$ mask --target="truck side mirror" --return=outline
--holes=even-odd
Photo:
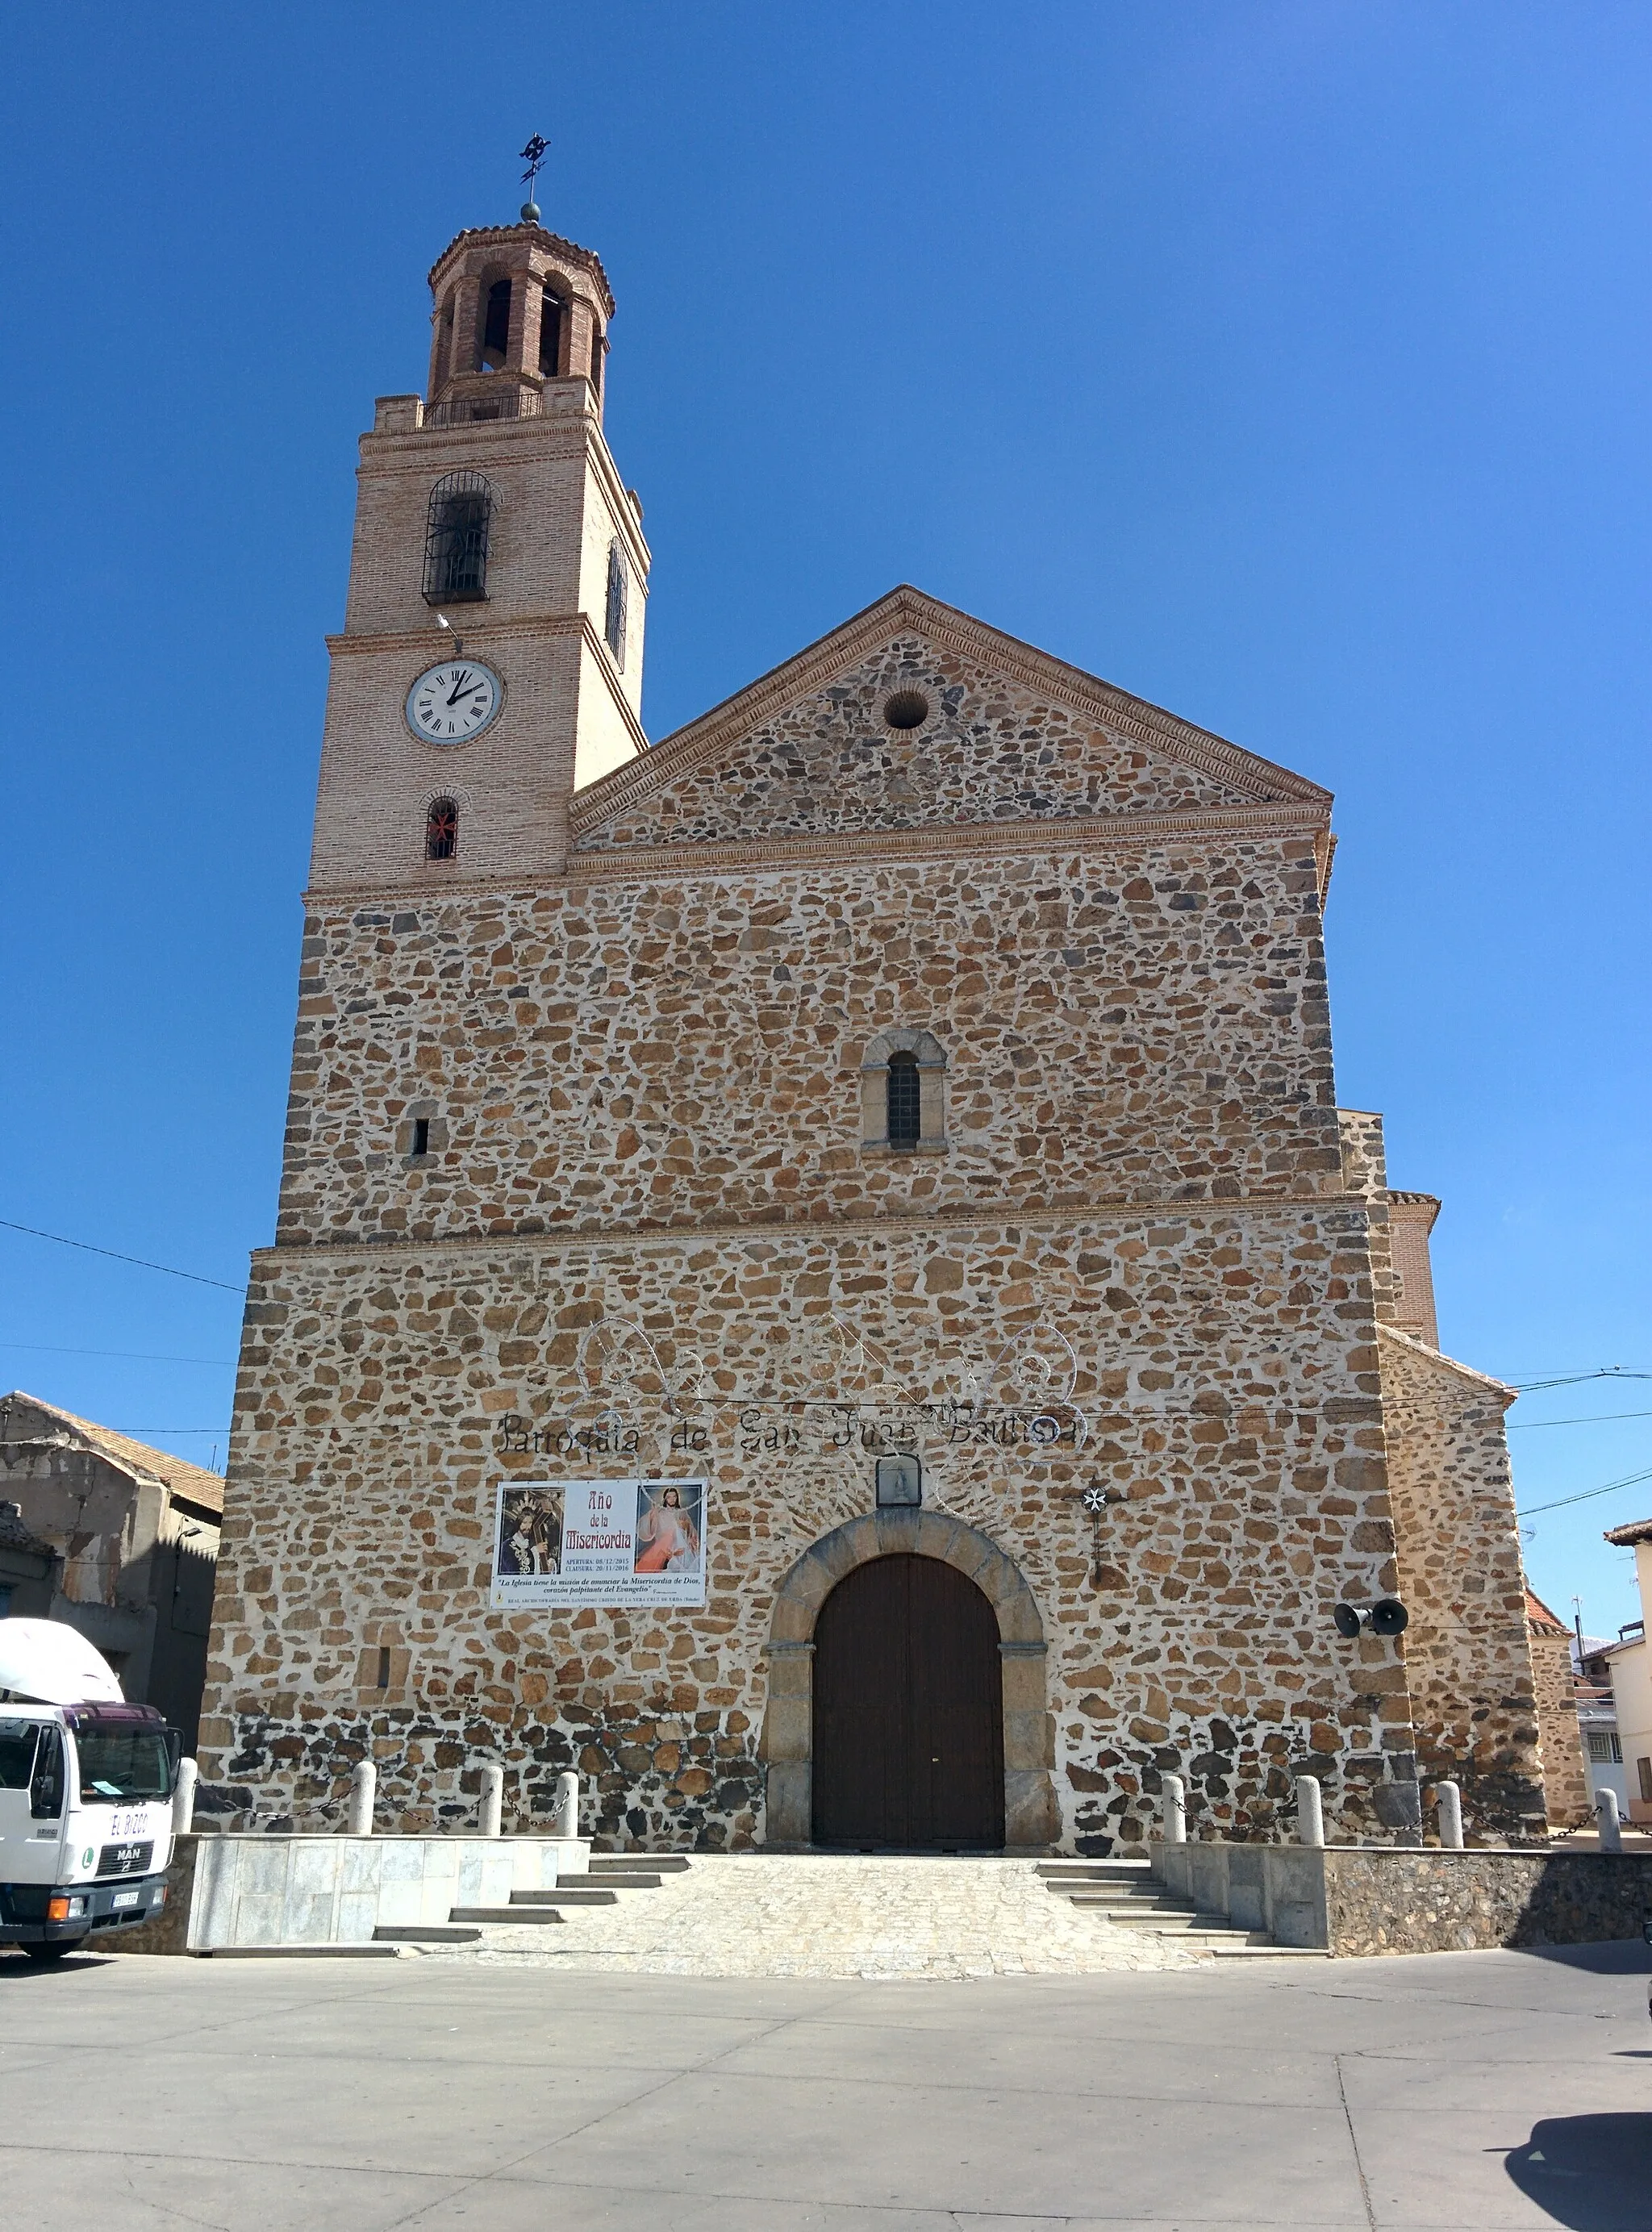
[[[168,1796],[172,1795],[177,1789],[181,1754],[181,1731],[169,1726],[165,1731],[164,1738],[169,1766]]]
[[[65,1793],[64,1763],[62,1736],[57,1728],[43,1728],[30,1784],[30,1813],[33,1819],[57,1819],[62,1814]]]

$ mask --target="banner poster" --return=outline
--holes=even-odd
[[[495,1609],[575,1606],[703,1606],[705,1599],[707,1483],[704,1480],[603,1479],[540,1483],[501,1482],[497,1495],[490,1604]]]

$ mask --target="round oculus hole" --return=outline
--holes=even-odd
[[[912,689],[895,691],[886,701],[883,709],[883,717],[889,726],[898,730],[914,730],[928,719],[930,713],[929,700],[920,692]]]

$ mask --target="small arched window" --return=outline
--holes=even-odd
[[[628,572],[619,539],[611,542],[608,557],[605,634],[617,665],[623,669],[625,662],[628,600]]]
[[[910,1149],[917,1146],[921,1135],[920,1080],[916,1054],[909,1051],[897,1051],[890,1056],[887,1071],[886,1095],[887,1139],[891,1147]]]
[[[430,497],[423,594],[431,605],[484,600],[492,504],[491,486],[483,476],[473,472],[451,473],[437,483]]]
[[[542,290],[539,349],[539,371],[542,377],[556,378],[560,371],[562,313],[561,298],[547,284]]]
[[[505,365],[509,336],[511,302],[511,280],[504,277],[486,287],[482,341],[477,369],[502,369]]]
[[[425,858],[432,861],[450,860],[456,856],[458,814],[457,802],[450,797],[443,796],[431,801],[428,808],[425,833]]]
[[[878,1034],[867,1047],[861,1065],[861,1143],[864,1149],[923,1153],[944,1152],[947,1147],[945,1111],[947,1058],[943,1049],[930,1032],[898,1028]]]
[[[603,360],[606,350],[606,343],[600,330],[593,325],[591,347],[590,382],[593,400],[599,400],[602,393],[603,374]]]

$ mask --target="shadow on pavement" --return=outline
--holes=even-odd
[[[1545,2119],[1534,2125],[1528,2143],[1508,2152],[1505,2168],[1517,2189],[1543,2209],[1555,2223],[1582,2232],[1646,2232],[1652,2222],[1652,2113],[1603,2113]]]
[[[1645,1974],[1652,1968],[1652,1948],[1641,1937],[1570,1945],[1531,1945],[1511,1949],[1524,1956],[1602,1975]]]

